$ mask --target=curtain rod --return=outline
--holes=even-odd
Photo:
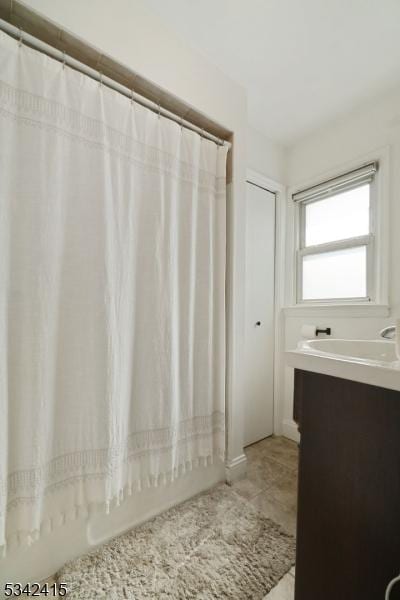
[[[17,39],[22,43],[48,55],[58,61],[63,63],[112,89],[154,112],[164,117],[177,123],[187,129],[197,133],[203,137],[221,146],[226,144],[230,147],[230,142],[223,140],[192,123],[182,118],[178,115],[162,107],[156,103],[120,84],[116,81],[61,51],[2,19],[0,19],[0,29],[6,33]]]

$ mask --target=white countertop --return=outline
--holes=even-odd
[[[400,362],[396,355],[395,342],[386,340],[355,340],[333,339],[317,339],[299,342],[297,349],[285,352],[287,365],[299,369],[328,375],[390,389],[400,391]]]

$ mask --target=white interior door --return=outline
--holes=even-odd
[[[245,419],[245,446],[273,434],[274,351],[274,327],[275,239],[275,194],[248,182],[247,186],[246,267],[246,287],[245,380],[245,405],[244,409]]]

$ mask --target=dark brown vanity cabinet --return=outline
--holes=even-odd
[[[299,475],[295,600],[384,600],[386,587],[390,580],[400,573],[400,392],[390,390],[316,373],[295,370],[294,417],[301,431]],[[400,600],[400,582],[392,590],[389,600]]]

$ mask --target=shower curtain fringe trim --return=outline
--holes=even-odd
[[[127,484],[115,493],[113,497],[103,502],[94,502],[77,504],[66,510],[43,520],[39,529],[28,531],[18,531],[6,537],[6,543],[0,546],[0,559],[4,558],[9,552],[24,547],[29,547],[44,536],[50,534],[56,529],[81,518],[87,518],[96,513],[110,514],[112,510],[120,506],[124,501],[135,493],[151,488],[172,484],[176,480],[196,468],[212,466],[217,461],[224,461],[224,451],[219,452],[191,460],[187,460],[168,472],[153,475],[139,479],[132,483]]]

